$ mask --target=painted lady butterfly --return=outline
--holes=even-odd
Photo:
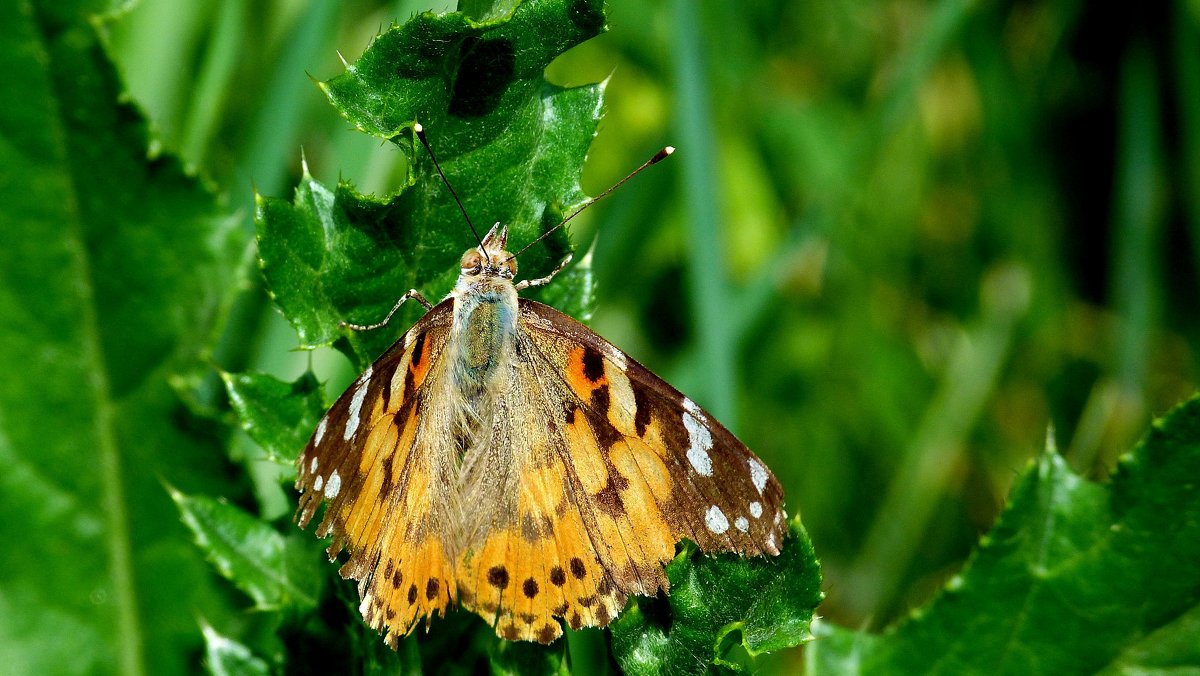
[[[351,385],[321,420],[299,460],[297,521],[306,528],[322,501],[329,503],[316,535],[333,537],[327,553],[351,552],[340,575],[357,580],[363,617],[393,646],[419,622],[455,603],[484,617],[502,638],[550,643],[561,635],[560,617],[572,628],[607,625],[621,610],[630,594],[653,595],[669,586],[664,568],[681,537],[693,540],[702,551],[777,555],[786,529],[782,488],[763,462],[695,403],[579,322],[543,304],[517,297],[520,290],[548,283],[553,276],[516,282],[517,258],[506,250],[507,228],[496,224],[461,260],[461,272],[453,291],[435,307],[411,290],[395,306],[415,297],[429,311]],[[668,156],[669,147],[637,170]],[[418,124],[417,136],[430,148]]]

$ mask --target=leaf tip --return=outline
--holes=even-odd
[[[1051,422],[1047,424],[1045,445],[1044,449],[1044,453],[1051,454],[1057,454],[1058,450],[1054,424]]]
[[[188,498],[189,497],[180,491],[163,476],[159,476],[158,479],[160,483],[176,505],[182,507]]]

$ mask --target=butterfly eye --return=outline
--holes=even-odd
[[[464,273],[471,274],[478,274],[482,272],[484,260],[477,250],[472,249],[465,253],[461,261],[461,267]]]

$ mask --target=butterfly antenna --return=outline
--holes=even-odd
[[[632,172],[598,195],[585,201],[581,206],[557,224],[519,250],[507,260],[515,259],[525,251],[565,225],[569,221],[590,206],[594,204],[614,191],[642,171],[671,155],[676,149],[671,146],[666,146]]]
[[[414,131],[431,158],[438,173],[454,199],[478,243],[481,251],[487,256],[487,252],[484,248],[483,243],[464,206],[442,169],[430,144],[427,139],[423,126],[419,122],[414,124]]]

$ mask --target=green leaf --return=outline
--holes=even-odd
[[[582,258],[555,276],[551,283],[539,289],[539,300],[559,309],[585,323],[590,322],[596,303],[595,291],[596,287],[592,263],[592,252],[590,248]]]
[[[233,374],[221,372],[231,404],[247,434],[267,452],[270,459],[293,464],[325,410],[321,385],[311,372],[307,372],[294,382],[287,383],[268,375],[255,373]]]
[[[604,4],[598,0],[531,0],[517,3],[510,16],[475,23],[463,13],[421,14],[377,37],[361,57],[343,74],[322,85],[335,107],[360,130],[389,140],[417,119],[432,131],[447,126],[448,132],[438,138],[452,142],[441,155],[448,159],[481,144],[464,133],[470,128],[493,133],[489,141],[504,133],[520,133],[533,139],[534,130],[508,130],[524,116],[539,114],[546,85],[542,72],[556,57],[572,47],[601,33],[605,28]],[[510,146],[521,139],[516,135],[503,144]]]
[[[269,525],[234,506],[203,496],[189,496],[171,488],[170,493],[184,522],[192,532],[198,545],[220,573],[253,599],[258,610],[310,610],[317,605],[322,564],[310,539],[298,533],[286,537]]]
[[[668,600],[637,598],[612,625],[613,651],[623,671],[633,674],[681,673],[703,673],[712,666],[741,671],[744,666],[731,658],[731,650],[738,646],[751,656],[799,645],[811,639],[809,627],[815,609],[822,599],[819,565],[807,534],[798,519],[791,521],[791,534],[778,557],[745,558],[734,555],[704,556],[690,547],[666,567],[671,586]]]
[[[0,85],[0,201],[4,209],[0,269],[0,460],[5,469],[0,482],[0,537],[10,544],[0,583],[0,646],[5,670],[17,673],[55,673],[69,660],[71,669],[81,673],[169,674],[184,671],[201,648],[195,613],[220,620],[233,612],[217,581],[181,525],[160,482],[161,477],[189,490],[233,494],[218,432],[190,417],[167,382],[173,374],[196,369],[211,342],[243,239],[211,193],[172,157],[154,152],[145,119],[127,100],[86,10],[109,10],[108,4],[0,2],[0,60],[7,64]]]
[[[215,676],[243,676],[266,675],[271,673],[270,667],[265,660],[255,654],[247,647],[238,642],[220,634],[208,624],[202,624],[202,630],[205,642],[205,660],[209,673]]]
[[[373,323],[383,318],[403,292],[416,287],[433,302],[451,289],[461,254],[476,243],[454,200],[411,134],[403,132],[420,119],[442,166],[480,235],[496,221],[509,225],[511,250],[533,241],[586,199],[579,185],[582,163],[602,112],[603,85],[563,88],[547,83],[541,71],[559,53],[604,29],[601,1],[535,0],[519,4],[508,17],[475,24],[460,14],[423,15],[381,34],[347,72],[322,85],[336,107],[359,129],[396,142],[411,157],[410,181],[386,197],[364,196],[344,182],[331,191],[305,174],[291,203],[260,196],[256,216],[263,273],[274,298],[299,334],[304,348],[334,342],[361,367],[383,350],[423,312],[415,302],[404,308],[388,328],[372,332],[350,332],[338,322]],[[560,230],[520,257],[522,277],[545,275],[570,250],[566,233]],[[591,275],[563,275],[556,293],[578,304],[559,309],[583,315]]]
[[[1099,673],[1104,674],[1179,674],[1200,672],[1200,606],[1196,606],[1149,634],[1132,643]]]
[[[989,673],[1039,674],[1091,673],[1104,668],[1119,672],[1170,666],[1200,667],[1197,651],[1197,614],[1200,603],[1200,399],[1193,399],[1156,422],[1146,438],[1122,460],[1109,485],[1092,483],[1074,474],[1056,452],[1043,453],[1016,483],[1008,507],[963,570],[931,604],[891,631],[876,636],[820,623],[815,630],[821,639],[808,648],[809,673]]]

